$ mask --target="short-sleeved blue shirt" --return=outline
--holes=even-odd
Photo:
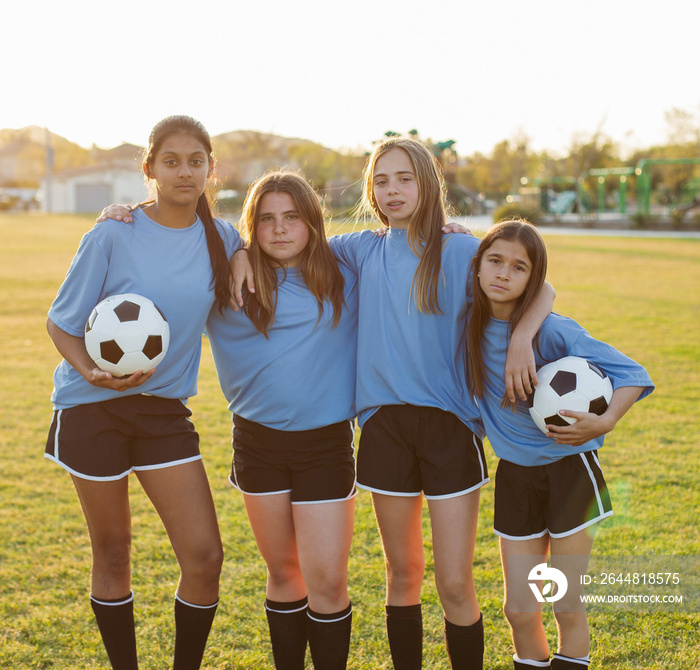
[[[169,228],[156,223],[138,208],[130,225],[111,219],[97,224],[83,238],[64,281],[49,311],[50,321],[70,335],[82,338],[86,321],[96,304],[109,295],[129,292],[144,295],[155,303],[167,319],[170,329],[170,343],[168,351],[152,378],[142,385],[123,393],[90,385],[65,359],[55,369],[52,401],[56,409],[106,400],[126,394],[147,393],[163,397],[185,400],[197,392],[197,379],[204,326],[215,299],[213,276],[204,227],[199,218],[189,227],[182,229]],[[240,236],[230,223],[216,221],[229,258],[240,244]]]

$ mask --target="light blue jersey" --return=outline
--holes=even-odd
[[[345,281],[345,302],[339,324],[334,329],[332,304],[326,302],[320,320],[317,300],[304,284],[301,274],[294,268],[277,270],[279,283],[274,321],[265,338],[242,311],[237,312],[230,308],[221,315],[214,309],[206,326],[221,387],[233,414],[274,429],[289,431],[311,430],[354,418],[355,377],[357,354],[357,306],[356,275],[340,265]]]
[[[504,370],[507,351],[509,322],[491,318],[484,332],[482,342],[482,351],[485,367],[484,396],[478,400],[487,436],[498,457],[523,466],[534,466],[547,464],[573,454],[591,451],[601,447],[604,440],[603,436],[579,446],[559,445],[542,433],[531,418],[526,403],[518,402],[516,412],[500,406],[505,390]],[[539,332],[539,346],[535,348],[537,367],[566,356],[578,356],[597,364],[610,378],[614,389],[630,386],[643,387],[639,400],[653,391],[654,385],[643,367],[611,346],[592,337],[579,325],[571,319],[552,313],[545,320]]]
[[[153,301],[163,313],[170,326],[170,342],[168,352],[152,377],[141,386],[120,392],[91,385],[65,359],[56,367],[52,400],[55,409],[63,409],[81,404],[104,401],[125,395],[147,393],[161,397],[185,400],[197,393],[197,379],[201,350],[201,339],[206,321],[215,299],[212,269],[203,225],[199,219],[192,225],[183,229],[168,228],[153,221],[140,208],[133,212],[133,224],[110,220],[99,223],[84,236],[64,281],[49,311],[49,318],[61,329],[72,336],[83,337],[85,324],[95,305],[110,295],[129,292],[143,295]],[[217,221],[229,258],[240,244],[240,235],[229,223]]]
[[[381,406],[403,404],[437,408],[456,414],[478,437],[483,434],[476,404],[466,391],[464,356],[464,330],[468,301],[472,300],[468,291],[471,261],[479,243],[476,238],[462,234],[444,235],[438,297],[442,314],[423,313],[416,308],[413,282],[419,259],[409,247],[406,229],[391,229],[382,238],[367,230],[331,238],[330,243],[335,255],[357,272],[359,293],[358,367],[356,400],[360,426]]]

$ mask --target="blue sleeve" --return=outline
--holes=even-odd
[[[226,250],[227,256],[230,260],[235,252],[240,248],[244,246],[241,234],[230,222],[220,219],[215,219]]]
[[[644,367],[612,346],[594,338],[583,328],[571,319],[552,313],[545,321],[540,331],[540,346],[548,362],[568,355],[581,357],[598,365],[610,378],[614,389],[632,386],[643,388],[639,398],[640,400],[650,394],[655,388],[653,383]]]
[[[359,231],[357,232],[348,233],[333,236],[328,240],[331,250],[336,259],[357,274],[359,270],[360,260],[360,251],[363,238],[367,233],[373,235],[372,231]]]
[[[457,250],[458,257],[457,262],[460,264],[465,264],[467,269],[466,278],[466,293],[467,305],[471,306],[473,302],[473,292],[472,288],[473,276],[473,272],[472,261],[478,250],[479,244],[479,239],[472,236],[461,233],[450,233],[444,235],[445,244],[453,243]],[[443,250],[443,259],[448,255],[445,252],[448,247],[444,245]]]
[[[108,257],[99,246],[94,236],[88,233],[83,237],[62,285],[50,308],[48,316],[55,325],[70,335],[77,337],[83,337],[85,324],[93,308],[99,301],[109,266]]]

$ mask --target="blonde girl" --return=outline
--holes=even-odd
[[[472,572],[480,489],[489,480],[481,440],[483,431],[477,406],[466,390],[464,332],[468,305],[471,301],[470,266],[479,241],[469,235],[443,235],[446,220],[445,187],[439,165],[428,148],[415,140],[393,139],[378,145],[370,156],[363,177],[362,209],[388,228],[383,238],[366,231],[330,239],[336,257],[358,273],[359,293],[358,370],[356,404],[362,432],[358,452],[358,486],[371,492],[386,561],[386,626],[395,669],[412,670],[422,667],[422,617],[420,597],[425,565],[422,529],[423,496],[427,499],[431,522],[436,585],[444,612],[446,644],[452,668],[481,668],[483,663],[483,625]],[[546,286],[512,338],[517,353],[508,382],[510,392],[524,394],[535,374],[531,339],[552,305],[552,290]]]

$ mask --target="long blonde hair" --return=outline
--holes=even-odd
[[[242,211],[241,222],[243,236],[248,246],[257,292],[247,295],[244,310],[257,329],[266,336],[274,320],[277,299],[278,279],[276,270],[279,266],[263,251],[258,242],[256,232],[260,203],[265,193],[286,193],[290,195],[301,218],[309,229],[309,240],[302,253],[298,268],[306,286],[318,301],[319,321],[323,313],[324,301],[328,300],[333,307],[333,327],[337,326],[341,316],[344,303],[344,279],[326,239],[324,211],[318,195],[308,182],[299,174],[287,171],[274,171],[265,174],[250,186]]]
[[[379,144],[369,157],[363,175],[363,192],[361,201],[358,206],[358,214],[366,216],[375,217],[388,227],[388,219],[379,209],[373,190],[375,168],[378,159],[395,148],[405,151],[413,165],[416,177],[419,197],[417,206],[408,224],[407,236],[410,248],[420,258],[411,289],[415,288],[415,302],[419,311],[426,313],[442,313],[438,300],[438,289],[441,271],[441,256],[443,240],[442,228],[447,220],[446,188],[441,168],[432,152],[423,144],[413,139],[392,138]]]

